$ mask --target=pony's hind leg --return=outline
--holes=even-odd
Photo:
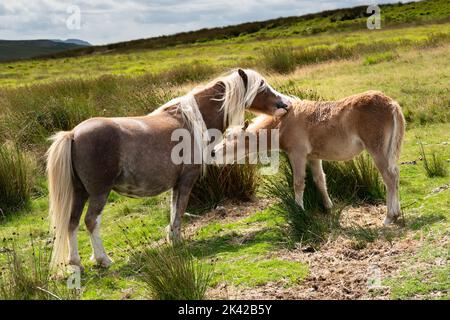
[[[74,192],[75,192],[69,223],[69,265],[76,266],[82,269],[81,260],[78,250],[78,243],[77,234],[78,232],[80,219],[88,196],[85,190],[79,188],[75,188]]]
[[[89,201],[89,205],[87,213],[85,219],[85,223],[90,235],[92,248],[93,248],[93,254],[90,260],[93,260],[99,265],[103,267],[109,267],[112,262],[105,252],[100,234],[101,213],[107,201],[108,196],[110,192],[103,194],[94,196],[90,196]]]
[[[333,205],[328,193],[327,189],[325,173],[324,173],[321,160],[310,160],[310,166],[312,171],[313,177],[313,179],[316,185],[321,193],[323,199],[324,207],[328,210],[332,209],[332,205]]]

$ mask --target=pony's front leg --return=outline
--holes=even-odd
[[[298,152],[296,153],[288,153],[289,160],[291,164],[293,172],[293,183],[294,187],[295,199],[296,203],[304,210],[303,197],[305,185],[306,165],[307,159],[305,153]]]
[[[167,228],[167,240],[172,243],[181,241],[181,220],[185,212],[189,200],[190,194],[194,184],[197,179],[198,175],[198,171],[196,172],[190,172],[180,177],[179,182],[172,190],[171,212],[170,219],[170,224]]]

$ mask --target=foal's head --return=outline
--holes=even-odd
[[[250,151],[249,144],[249,139],[256,139],[256,132],[250,131],[246,131],[249,124],[247,119],[243,126],[234,126],[227,129],[224,134],[222,141],[215,146],[212,152],[213,163],[218,164],[232,164],[241,159],[247,157]]]

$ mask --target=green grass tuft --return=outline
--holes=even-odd
[[[286,74],[291,72],[295,70],[297,64],[296,59],[295,53],[293,48],[288,46],[280,46],[276,47],[267,47],[262,50],[262,62],[265,67],[268,71],[274,71],[282,74]]]
[[[444,177],[448,176],[448,172],[445,159],[439,155],[436,151],[432,151],[430,158],[426,154],[422,142],[419,142],[420,148],[420,154],[423,161],[423,166],[426,172],[427,176],[431,178],[436,177]]]
[[[34,182],[35,164],[29,156],[15,147],[4,144],[5,145],[0,145],[0,217],[9,213],[9,212],[16,211],[26,206],[30,199],[33,188]]]
[[[0,258],[3,266],[0,272],[0,300],[49,300],[78,299],[80,293],[78,289],[69,289],[64,282],[59,282],[53,279],[52,273],[50,268],[51,248],[45,245],[36,244],[35,240],[31,239],[31,252],[22,252],[18,250],[17,245],[14,239],[8,241],[0,251]]]
[[[212,267],[194,258],[188,249],[184,244],[178,244],[176,245],[164,245],[135,253],[132,257],[133,263],[139,267],[139,276],[146,285],[151,298],[162,300],[198,300],[205,299],[206,291],[210,283],[212,276]]]

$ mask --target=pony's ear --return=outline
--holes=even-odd
[[[246,130],[248,127],[250,123],[248,119],[246,119],[244,123],[244,125],[242,129],[244,130],[242,131],[246,131]]]
[[[239,68],[238,71],[238,73],[242,79],[244,84],[245,89],[247,89],[248,81],[248,77],[244,70]]]

